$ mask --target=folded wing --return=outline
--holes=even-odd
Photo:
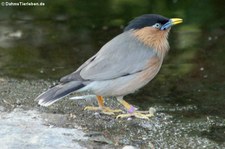
[[[97,81],[113,79],[132,74],[142,71],[148,67],[148,63],[150,59],[156,56],[156,53],[150,47],[146,46],[135,38],[131,31],[129,31],[121,34],[112,39],[112,40],[103,46],[99,52],[88,60],[76,71],[71,74],[67,76],[62,78],[61,81],[78,80],[82,79],[85,80],[94,81],[99,80]]]

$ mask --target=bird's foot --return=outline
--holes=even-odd
[[[112,109],[108,107],[103,107],[102,109],[102,113],[109,115],[115,115],[113,114],[123,112],[122,110],[118,109]]]
[[[87,106],[83,109],[85,110],[92,111],[97,111],[102,109],[99,107],[89,106]]]
[[[154,116],[154,114],[156,111],[154,108],[150,108],[149,111],[133,111],[132,113],[120,114],[116,117],[116,119],[123,118],[134,117],[142,119],[146,119],[149,120],[149,118]]]
[[[112,109],[108,107],[98,107],[88,106],[84,108],[84,110],[95,111],[100,111],[104,114],[109,115],[115,115],[115,113],[124,112],[122,110],[118,109]]]

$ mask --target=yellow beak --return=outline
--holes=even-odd
[[[170,19],[172,24],[173,25],[179,24],[183,22],[183,19],[177,18],[172,18]]]
[[[172,18],[159,29],[161,30],[165,30],[169,28],[174,25],[179,24],[183,22],[183,20],[179,18]]]

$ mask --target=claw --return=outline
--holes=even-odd
[[[115,115],[115,113],[124,112],[122,110],[118,109],[112,109],[108,107],[101,107],[103,108],[97,107],[88,106],[83,109],[85,110],[93,111],[97,111],[101,110],[101,112],[107,115]]]
[[[101,110],[101,108],[99,107],[90,106],[86,106],[84,109],[84,110],[95,111]]]
[[[102,112],[103,113],[109,115],[115,115],[113,114],[123,112],[122,110],[118,109],[112,109],[108,107],[103,107]]]
[[[123,114],[119,114],[116,118],[117,119],[122,118],[126,118],[134,116],[134,117],[142,119],[146,119],[149,120],[149,118],[154,116],[155,110],[156,109],[150,108],[149,111],[135,111],[132,113]]]

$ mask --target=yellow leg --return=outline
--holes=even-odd
[[[132,105],[129,104],[129,103],[122,99],[117,100],[125,107],[127,111],[134,109],[132,110],[135,110]],[[134,111],[132,111],[132,112],[133,112]]]
[[[123,111],[119,109],[116,109],[114,110],[108,107],[105,107],[104,104],[104,98],[101,96],[96,96],[97,98],[98,104],[99,106],[98,107],[88,106],[84,108],[84,110],[97,111],[101,110],[102,112],[103,113],[109,115],[114,115],[114,113],[121,112]]]
[[[129,103],[122,99],[118,99],[118,100],[126,109],[128,113],[124,114],[120,114],[116,117],[117,119],[120,118],[126,118],[134,116],[134,117],[144,119],[149,119],[149,117],[153,117],[155,112],[155,109],[151,108],[150,107],[149,111],[136,111],[136,109],[131,105]]]
[[[102,108],[104,107],[104,98],[101,96],[97,96],[97,99],[99,107]]]

